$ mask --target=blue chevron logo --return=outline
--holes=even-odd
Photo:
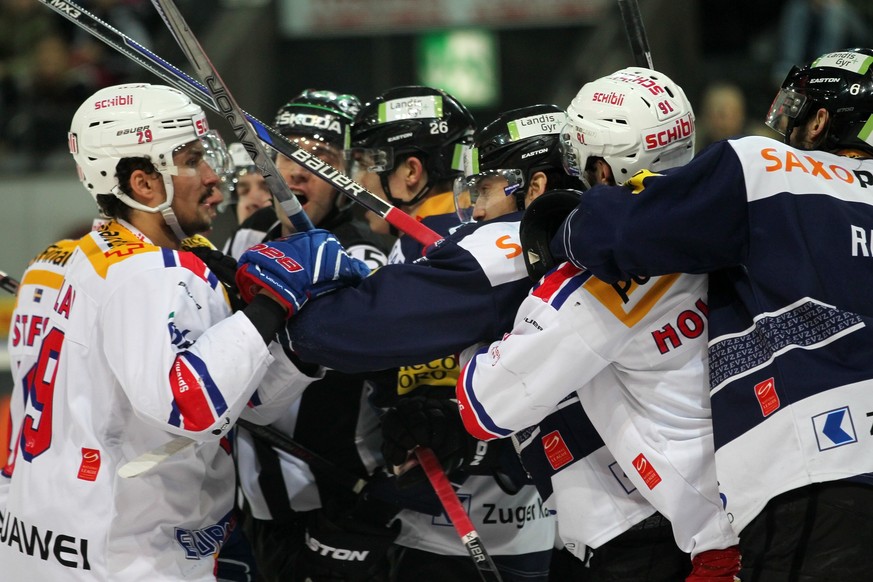
[[[843,407],[814,416],[812,419],[819,451],[823,451],[858,442],[857,436],[849,407]]]

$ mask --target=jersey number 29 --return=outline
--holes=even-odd
[[[23,458],[29,462],[47,450],[51,446],[52,430],[52,414],[54,386],[62,345],[65,338],[64,333],[57,328],[53,328],[42,341],[37,362],[23,377],[23,388],[25,393],[26,413],[21,432],[20,448]],[[33,416],[38,412],[38,417]]]

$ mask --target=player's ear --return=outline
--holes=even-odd
[[[139,169],[132,171],[129,181],[131,197],[137,201],[149,206],[153,206],[153,203],[163,201],[164,197],[164,191],[163,182],[158,173],[149,173]]]
[[[605,184],[609,185],[614,183],[612,170],[608,163],[601,158],[595,161],[594,174],[595,180],[591,184]]]
[[[809,124],[810,139],[815,142],[822,136],[828,127],[829,113],[826,109],[820,107],[810,121]]]
[[[546,191],[548,182],[547,176],[541,171],[537,171],[531,176],[527,194],[527,202],[531,201]]]
[[[411,186],[421,182],[424,178],[425,171],[424,166],[420,159],[414,156],[409,156],[404,163],[404,175],[407,185]]]

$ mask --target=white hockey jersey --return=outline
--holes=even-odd
[[[226,295],[215,276],[194,255],[155,246],[128,223],[112,222],[82,238],[67,264],[54,301],[28,358],[18,362],[25,405],[7,499],[0,520],[0,558],[4,579],[140,581],[214,580],[215,557],[228,530],[233,502],[233,464],[226,441],[227,432],[247,406],[246,417],[267,423],[311,382],[287,360],[276,343],[269,350],[245,313],[231,314]],[[116,474],[120,465],[181,435],[199,441],[136,479],[122,479]],[[37,294],[40,288],[26,278],[20,293]]]
[[[714,467],[714,453],[705,366],[706,276],[670,275],[611,286],[566,262],[546,276],[532,291],[519,310],[512,333],[480,351],[465,367],[456,389],[465,425],[473,435],[483,439],[502,437],[536,424],[550,413],[575,389],[586,413],[628,479],[654,507],[672,522],[678,547],[691,554],[734,545],[738,542],[719,498]],[[576,508],[558,507],[559,520],[588,520],[587,504],[592,500],[580,495],[572,499],[558,495]]]
[[[66,239],[50,245],[32,260],[22,276],[16,296],[16,301],[11,319],[8,343],[12,381],[12,394],[10,400],[10,431],[6,465],[0,473],[0,514],[2,514],[21,434],[21,422],[24,416],[24,389],[25,375],[35,366],[44,333],[47,329],[49,318],[62,282],[65,268],[76,247],[77,241]]]

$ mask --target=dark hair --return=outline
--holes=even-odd
[[[139,169],[149,174],[154,174],[158,171],[148,157],[129,157],[120,159],[116,166],[116,177],[118,181],[120,190],[125,194],[132,197],[132,191],[129,180],[132,174]],[[132,208],[113,194],[97,194],[96,199],[101,213],[108,217],[113,218],[129,219]]]
[[[582,190],[584,187],[579,179],[566,173],[563,169],[549,168],[548,169],[536,170],[544,173],[547,179],[547,184],[546,191],[561,189],[569,189]]]

